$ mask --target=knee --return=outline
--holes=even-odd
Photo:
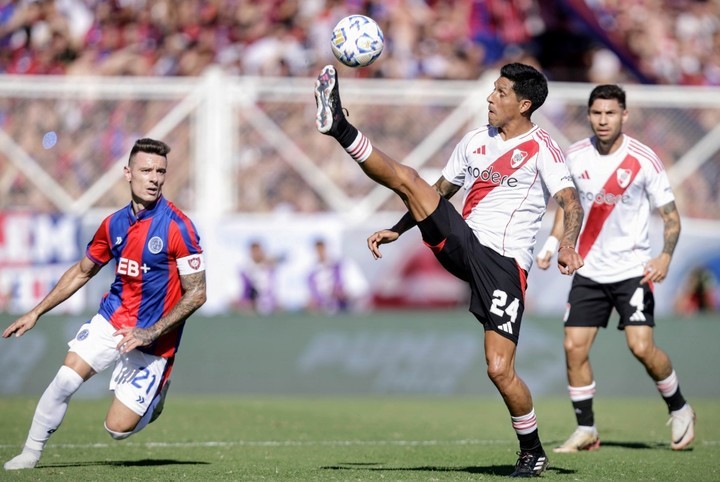
[[[62,365],[52,382],[57,389],[58,393],[62,394],[63,398],[70,398],[80,387],[84,381],[82,377],[70,367]]]
[[[417,171],[409,166],[400,165],[397,167],[395,180],[389,187],[403,199],[409,198],[413,190],[414,185],[420,180],[422,179]]]
[[[587,345],[578,343],[571,337],[566,337],[563,342],[563,345],[568,362],[578,362],[588,359],[589,349]]]
[[[132,430],[127,431],[123,431],[123,427],[108,426],[107,420],[104,424],[105,429],[111,437],[115,440],[122,440],[127,438],[134,433]]]
[[[514,372],[512,366],[503,359],[489,360],[487,371],[488,376],[493,383],[498,387],[503,387],[513,378]]]
[[[654,344],[650,342],[643,340],[640,340],[631,342],[629,345],[630,350],[635,357],[640,360],[644,360],[649,358],[652,353],[654,349]]]

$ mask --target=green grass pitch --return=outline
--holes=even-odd
[[[399,376],[448,378],[452,348],[449,340],[483,338],[477,323],[464,311],[388,312],[356,316],[325,317],[297,314],[257,317],[226,315],[212,318],[194,317],[187,325],[164,414],[142,432],[124,441],[112,441],[101,425],[110,402],[106,381],[97,380],[96,391],[73,398],[64,423],[49,443],[36,470],[0,473],[0,481],[9,480],[285,481],[437,481],[504,480],[513,469],[518,445],[505,407],[486,376],[481,348],[456,382],[456,395],[367,395],[391,360],[376,359],[396,345],[407,352],[401,366],[409,370]],[[696,440],[689,451],[670,451],[666,409],[652,382],[626,348],[623,334],[612,327],[599,334],[592,357],[599,388],[594,407],[602,445],[598,452],[553,455],[549,450],[566,439],[576,425],[565,386],[561,323],[556,318],[525,317],[518,355],[518,371],[529,384],[533,383],[540,433],[551,460],[543,479],[574,481],[720,481],[720,350],[720,318],[714,316],[660,320],[655,339],[671,356],[683,390],[697,412]],[[68,350],[64,342],[75,334],[84,317],[45,317],[30,334],[15,340],[0,340],[0,386],[17,386],[17,390],[0,395],[0,463],[20,452],[38,399]],[[318,339],[326,340],[329,333],[346,342],[328,362],[311,371],[297,371],[298,363]],[[436,343],[413,365],[414,357],[430,340]],[[366,373],[357,373],[358,360],[371,365]],[[11,323],[11,315],[0,315],[0,327]],[[368,346],[375,348],[373,357],[365,357]]]
[[[516,459],[517,443],[501,400],[490,397],[239,397],[206,398],[185,396],[169,397],[163,416],[141,433],[124,441],[113,441],[104,433],[102,422],[109,400],[77,400],[72,402],[64,423],[49,443],[37,469],[0,473],[1,480],[137,480],[174,481],[178,480],[299,481],[326,480],[351,481],[381,480],[412,481],[502,480],[508,476]],[[544,479],[582,481],[599,480],[720,481],[720,401],[710,399],[692,400],[698,416],[695,442],[690,450],[675,453],[669,449],[669,427],[664,426],[668,415],[659,397],[597,399],[597,422],[601,430],[602,447],[599,451],[576,454],[552,454]],[[0,457],[4,462],[16,454],[24,440],[37,399],[23,398],[0,399]],[[547,450],[567,437],[574,427],[568,400],[559,398],[536,400],[541,432]]]

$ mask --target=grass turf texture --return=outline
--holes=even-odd
[[[406,480],[502,480],[509,474],[516,459],[517,442],[501,400],[489,397],[469,398],[445,397],[330,397],[206,398],[180,396],[170,397],[161,418],[139,434],[124,441],[112,441],[103,430],[102,421],[110,400],[74,400],[62,427],[52,438],[37,469],[0,473],[1,480],[275,480]],[[720,480],[720,401],[710,399],[692,400],[698,416],[695,442],[690,450],[675,453],[669,449],[669,427],[664,426],[668,416],[659,397],[602,399],[595,402],[602,443],[600,451],[576,454],[550,454],[550,468],[543,478],[557,480]],[[25,438],[37,399],[12,397],[0,400],[0,457],[3,462],[17,454]],[[535,401],[546,451],[563,441],[575,427],[569,401],[554,397]]]

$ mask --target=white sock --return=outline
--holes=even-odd
[[[585,426],[579,425],[578,424],[577,429],[583,431],[590,433],[595,433],[597,430],[595,425],[591,426]]]
[[[594,398],[596,391],[596,383],[593,379],[593,381],[590,385],[577,387],[569,386],[567,387],[569,392],[570,398],[572,402],[582,401]]]
[[[538,429],[537,419],[533,408],[530,413],[519,417],[511,416],[512,424],[514,429],[518,435],[525,435],[533,432]]]
[[[356,162],[361,163],[365,161],[371,154],[373,150],[373,147],[369,140],[361,133],[363,132],[358,131],[358,134],[355,140],[345,149]]]
[[[678,389],[679,383],[674,369],[666,379],[656,382],[656,386],[658,390],[664,398],[670,397],[675,394]]]
[[[37,405],[26,443],[23,451],[33,453],[39,457],[51,434],[55,432],[60,425],[65,415],[71,396],[77,391],[84,381],[81,376],[72,369],[66,366],[62,366],[41,397]]]

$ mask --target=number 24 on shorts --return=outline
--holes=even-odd
[[[496,289],[493,293],[493,297],[492,304],[490,308],[490,312],[502,318],[506,315],[510,318],[510,321],[514,323],[517,319],[519,306],[519,299],[515,298],[508,304],[508,296],[506,292],[502,290]]]

